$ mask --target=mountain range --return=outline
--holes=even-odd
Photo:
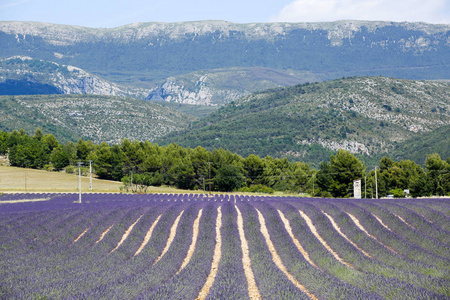
[[[238,67],[261,67],[282,70],[294,70],[314,73],[324,80],[338,78],[343,76],[378,75],[412,79],[449,79],[450,25],[444,24],[409,23],[364,21],[342,21],[326,23],[261,23],[239,24],[222,21],[205,21],[170,23],[136,23],[115,28],[105,29],[43,23],[5,21],[0,23],[0,57],[22,55],[74,66],[115,82],[145,86],[156,81],[196,71]]]
[[[368,160],[387,153],[403,159],[418,149],[443,149],[430,147],[425,143],[439,143],[435,137],[445,136],[449,123],[450,25],[442,24],[354,21],[343,21],[324,23],[261,23],[239,24],[222,21],[205,21],[170,23],[138,23],[107,29],[32,22],[2,21],[0,28],[0,96],[0,117],[0,130],[10,130],[24,128],[31,133],[38,126],[66,141],[82,137],[98,142],[116,142],[123,138],[155,141],[162,144],[176,142],[184,146],[224,147],[243,155],[251,154],[281,156],[314,164],[327,159],[337,148],[344,148]]]

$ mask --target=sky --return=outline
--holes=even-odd
[[[291,22],[325,22],[341,20],[369,20],[423,22],[438,24],[450,24],[450,0],[189,0],[69,0],[0,0],[0,21],[35,21],[60,24],[76,25],[99,28],[110,28],[137,22],[177,22],[207,20],[223,20],[236,23]]]

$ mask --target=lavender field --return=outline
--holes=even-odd
[[[0,299],[450,299],[450,199],[415,199],[365,200],[223,195],[151,194],[143,195],[107,194],[85,194],[79,204],[77,194],[5,194],[0,197]]]

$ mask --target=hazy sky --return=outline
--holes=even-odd
[[[0,21],[37,21],[62,24],[78,25],[92,27],[114,27],[137,22],[174,22],[204,20],[223,20],[239,23],[283,21],[281,22],[311,22],[345,20],[376,20],[421,22],[450,24],[450,0],[257,0],[139,0],[4,0],[0,0]]]

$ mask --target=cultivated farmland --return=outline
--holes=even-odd
[[[82,203],[76,203],[79,194],[5,194],[0,197],[0,299],[448,299],[450,295],[450,199],[365,200],[219,195],[150,194],[146,195],[102,194],[83,194]]]

